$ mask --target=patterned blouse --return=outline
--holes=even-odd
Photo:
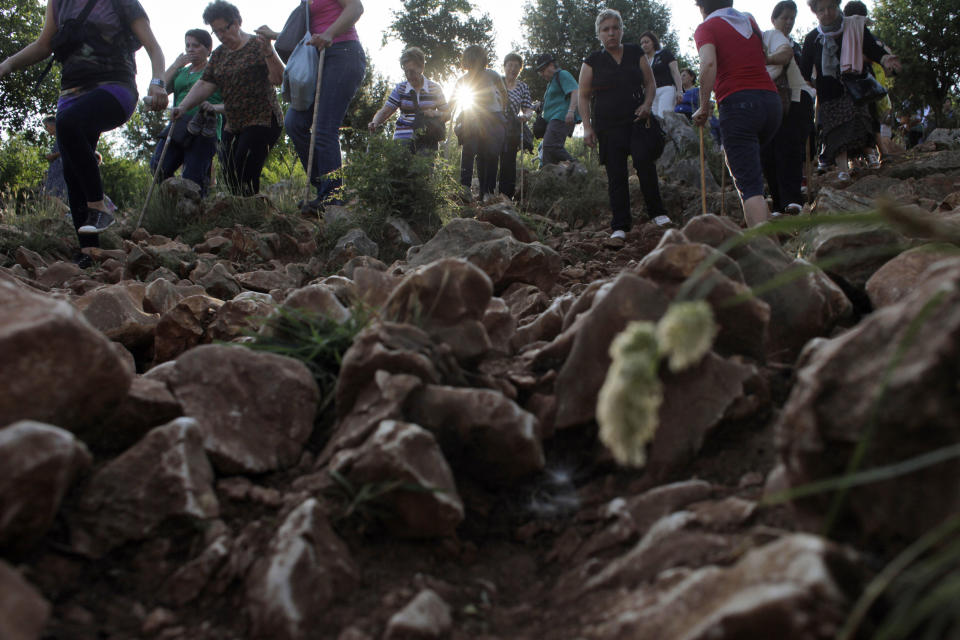
[[[411,94],[415,91],[408,81],[403,81],[397,85],[387,99],[388,104],[400,110],[400,114],[398,118],[394,135],[394,140],[412,139],[416,110]],[[421,91],[417,94],[419,107],[424,110],[434,109],[447,110],[447,104],[441,86],[425,77]]]
[[[515,114],[523,110],[532,109],[532,102],[530,89],[526,83],[518,80],[514,88],[507,91],[511,112]]]
[[[217,85],[222,96],[228,123],[227,128],[234,133],[251,126],[262,126],[269,127],[282,125],[283,119],[277,98],[276,88],[269,82],[267,65],[257,37],[250,37],[247,43],[234,52],[222,44],[212,54],[209,62],[204,71],[202,79]]]

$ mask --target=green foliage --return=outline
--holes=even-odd
[[[343,355],[352,344],[356,335],[368,324],[373,314],[364,307],[355,306],[349,319],[341,323],[329,317],[299,309],[281,309],[267,321],[267,325],[259,332],[247,333],[253,340],[245,343],[247,347],[297,359],[307,366],[319,386],[321,400],[317,412],[318,418],[334,400],[334,391],[339,373]]]
[[[0,81],[0,127],[27,133],[28,139],[35,140],[42,129],[41,119],[44,114],[55,111],[57,97],[59,93],[59,66],[55,64],[38,88],[37,82],[47,63],[44,61],[30,68],[15,72]],[[36,0],[0,0],[0,32],[5,36],[0,41],[0,59],[6,59],[34,41],[39,35],[43,27],[46,3],[41,4]]]
[[[362,211],[359,225],[375,243],[384,238],[384,220],[392,215],[406,220],[422,239],[430,239],[442,225],[451,205],[451,198],[459,189],[452,167],[441,157],[410,153],[406,145],[376,135],[369,138],[369,149],[359,150],[350,156],[343,170],[345,189],[349,200],[355,197]]]
[[[427,57],[425,75],[441,82],[453,75],[459,67],[460,54],[468,45],[482,45],[489,51],[493,51],[493,22],[487,13],[477,15],[476,6],[469,0],[402,0],[403,11],[393,11],[394,21],[384,35],[384,45],[388,37],[393,36],[407,45],[414,45],[423,49]]]
[[[537,162],[532,156],[524,155],[523,172],[524,187],[521,214],[543,216],[574,229],[594,219],[609,208],[605,175],[594,156],[578,152],[576,147],[583,144],[581,140],[568,141],[568,148],[575,157],[581,158],[586,171],[567,176],[560,176],[551,169],[541,170],[537,168]]]
[[[662,45],[678,53],[677,38],[669,29],[670,11],[665,5],[655,0],[609,0],[605,2],[598,0],[530,0],[525,6],[522,20],[525,43],[523,55],[528,65],[533,63],[536,56],[545,52],[554,54],[560,67],[577,77],[583,58],[590,52],[600,48],[595,29],[596,16],[602,8],[611,8],[620,12],[624,21],[624,43],[639,43],[640,34],[648,30],[658,35]],[[525,71],[522,78],[530,87],[535,98],[541,97],[546,89],[546,82],[531,69]],[[690,10],[696,10],[691,1]]]
[[[35,190],[14,190],[3,193],[4,206],[2,217],[5,228],[0,229],[0,255],[12,256],[18,247],[22,246],[43,255],[65,258],[71,254],[76,243],[74,228],[65,217],[66,206],[57,199],[38,194]]]
[[[43,183],[48,164],[44,156],[49,146],[42,146],[28,139],[28,136],[21,132],[12,135],[0,144],[0,193],[8,194],[15,191],[20,192],[33,188],[39,188]]]
[[[164,112],[156,112],[146,107],[142,102],[138,102],[135,112],[123,127],[122,134],[126,147],[127,155],[131,155],[140,162],[148,163],[153,154],[162,132],[168,122]]]
[[[960,24],[960,0],[878,0],[873,11],[876,35],[899,56],[903,64],[903,72],[897,75],[891,94],[893,102],[915,111],[929,104],[939,119],[943,103],[951,92],[955,93],[960,82],[960,41],[956,37]]]
[[[99,166],[104,187],[104,191],[121,210],[134,209],[139,211],[150,183],[151,175],[146,164],[134,158],[119,154],[113,145],[101,145],[101,154],[104,162]]]

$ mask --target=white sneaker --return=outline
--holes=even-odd
[[[610,236],[611,239],[625,239],[626,236],[625,231],[621,230],[617,230],[612,232]]]

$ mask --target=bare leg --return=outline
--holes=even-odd
[[[770,213],[766,201],[762,195],[757,195],[744,200],[742,203],[744,214],[748,227],[753,227],[763,223],[769,219]]]

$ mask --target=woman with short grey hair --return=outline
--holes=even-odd
[[[600,39],[600,27],[602,23],[610,19],[616,19],[622,33],[624,25],[621,15],[618,10],[606,8],[599,12],[595,22],[595,35]]]

